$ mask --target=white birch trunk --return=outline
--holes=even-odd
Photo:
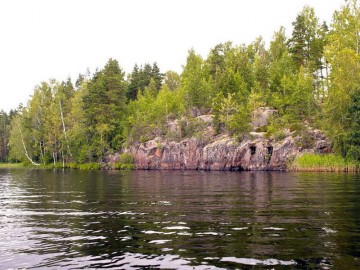
[[[24,140],[20,126],[18,126],[20,133],[23,146],[25,153],[25,154],[27,158],[32,164],[36,166],[40,166],[40,164],[33,161],[28,154],[26,146]]]
[[[66,131],[66,128],[64,120],[63,112],[61,102],[59,99],[60,114],[62,122],[63,130],[63,131],[67,145],[68,150],[71,157],[72,157],[72,154],[70,148],[68,139]]]

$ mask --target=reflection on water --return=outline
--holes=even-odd
[[[50,268],[77,269],[102,268],[127,269],[155,268],[172,269],[227,269],[231,268],[250,269],[338,269],[346,265],[346,269],[358,269],[360,253],[360,176],[349,174],[217,172],[177,171],[141,171],[129,172],[107,171],[101,172],[30,170],[0,170],[0,269],[27,268],[46,269]]]

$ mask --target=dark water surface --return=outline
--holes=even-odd
[[[174,269],[360,269],[360,175],[350,174],[218,172],[176,171],[137,171],[133,172],[103,171],[0,170],[0,269],[91,269],[102,268],[125,269],[147,269],[151,268]]]

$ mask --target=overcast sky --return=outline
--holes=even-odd
[[[91,73],[98,67],[102,68],[109,58],[117,59],[124,70],[129,74],[135,63],[141,64],[157,62],[162,72],[173,70],[181,72],[189,49],[194,48],[196,52],[206,57],[212,47],[221,42],[231,41],[235,44],[250,43],[261,34],[268,43],[274,32],[284,25],[290,35],[292,22],[305,4],[314,7],[317,16],[322,20],[331,21],[333,12],[344,4],[344,0],[193,0],[18,0],[0,0],[0,109],[8,110],[17,108],[20,102],[26,104],[36,85],[51,78],[63,80],[70,76],[76,79],[79,73],[84,73],[88,67]]]

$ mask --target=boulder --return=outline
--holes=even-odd
[[[251,125],[255,129],[263,127],[269,124],[269,121],[270,117],[277,113],[277,110],[272,109],[268,107],[259,107],[259,108],[253,111],[253,117]]]
[[[168,132],[176,133],[180,133],[181,128],[178,120],[176,119],[173,121],[169,121],[167,122],[167,126]]]

